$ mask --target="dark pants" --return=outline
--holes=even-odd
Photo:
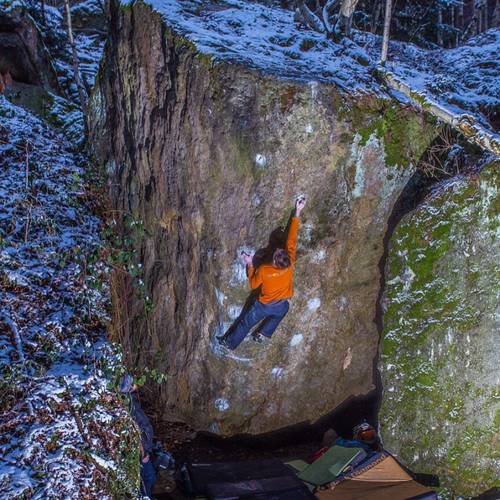
[[[264,304],[257,299],[250,308],[244,312],[233,332],[226,339],[228,345],[230,349],[236,349],[248,334],[253,327],[262,320],[266,320],[262,324],[259,330],[264,336],[270,338],[283,318],[287,313],[289,308],[289,304],[288,300],[282,300]]]
[[[140,472],[141,482],[141,494],[146,496],[151,497],[152,493],[153,485],[156,479],[156,472],[154,466],[153,467],[151,456],[149,461],[145,463],[141,462],[141,468]]]

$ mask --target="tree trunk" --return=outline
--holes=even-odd
[[[330,20],[332,14],[336,8],[340,0],[328,0],[325,4],[322,11],[322,20],[327,33],[330,38],[333,34],[334,28]]]
[[[301,22],[312,29],[318,32],[322,33],[326,32],[322,22],[318,16],[309,9],[303,0],[299,2],[299,3],[297,8],[295,12],[295,20]]]
[[[343,17],[342,22],[343,32],[344,36],[349,37],[351,33],[352,21],[352,17]]]
[[[79,67],[79,63],[77,51],[73,35],[70,9],[69,0],[64,0],[65,9],[67,25],[69,39],[72,51],[72,59],[74,74],[75,83],[77,87],[82,110],[85,115],[86,111],[86,97],[85,93],[80,76]]]
[[[500,4],[496,1],[492,6],[489,14],[488,21],[488,26],[491,27],[499,26],[500,24]]]
[[[454,35],[454,48],[458,47],[459,41],[459,33],[457,25],[457,21],[456,8],[453,6],[451,6],[451,23],[454,30],[455,30]]]
[[[45,0],[41,0],[41,16],[43,24],[46,25],[45,7]]]
[[[442,47],[443,45],[442,22],[443,23],[442,9],[438,7],[438,16],[437,35],[437,41],[438,45]]]
[[[382,5],[381,1],[377,0],[372,11],[371,22],[371,33],[376,33],[378,23],[380,16],[381,11],[382,9]]]
[[[392,0],[386,0],[385,11],[384,27],[383,36],[381,56],[380,64],[384,65],[387,59],[388,51],[389,35],[391,18],[392,10]]]
[[[352,23],[352,17],[354,13],[358,0],[343,0],[340,9],[340,15],[339,20],[341,21],[342,31],[345,36],[350,36],[351,29]]]

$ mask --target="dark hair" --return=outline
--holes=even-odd
[[[291,261],[287,251],[281,248],[279,248],[274,251],[273,256],[273,262],[274,266],[280,269],[284,269],[288,268],[291,264]]]

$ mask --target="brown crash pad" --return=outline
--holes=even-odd
[[[387,498],[394,500],[404,500],[419,496],[423,498],[437,498],[434,492],[413,480],[392,456],[383,452],[379,458],[370,463],[362,466],[357,470],[332,483],[328,489],[316,492],[316,497],[321,500],[377,500]]]

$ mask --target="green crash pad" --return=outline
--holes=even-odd
[[[296,473],[300,473],[301,472],[309,466],[310,464],[308,463],[303,460],[297,459],[298,460],[293,460],[285,463],[294,469]]]
[[[299,479],[308,483],[318,486],[323,485],[332,481],[343,472],[346,467],[354,462],[356,464],[366,456],[366,452],[360,448],[350,448],[339,446],[333,446],[318,459],[308,466],[298,474]]]

